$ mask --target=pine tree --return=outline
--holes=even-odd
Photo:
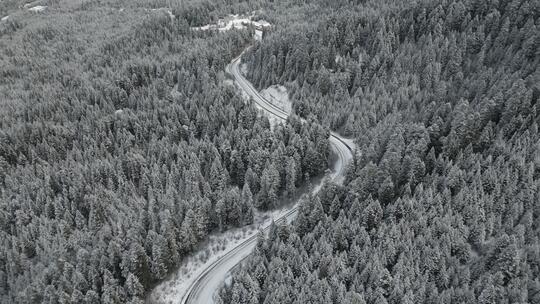
[[[258,194],[257,207],[263,209],[267,209],[275,207],[277,203],[278,192],[278,188],[280,183],[279,178],[279,172],[275,168],[273,164],[271,164],[264,169],[262,175],[260,184],[261,186],[260,192]]]
[[[367,206],[363,212],[362,217],[362,223],[366,228],[368,231],[376,227],[380,222],[383,214],[381,206],[377,200],[374,200],[370,198],[368,198],[368,202]]]
[[[197,241],[196,234],[195,236],[196,230],[195,228],[197,224],[194,211],[191,209],[189,209],[186,214],[179,232],[179,245],[183,254],[185,254],[191,251],[195,245]]]
[[[254,209],[253,197],[248,183],[246,182],[243,187],[241,197],[241,208],[242,220],[242,224],[249,224],[253,223],[253,207]]]
[[[139,297],[143,295],[144,293],[144,289],[143,285],[139,282],[139,280],[136,276],[131,273],[129,273],[126,279],[126,293],[131,297]]]
[[[296,191],[296,178],[297,174],[296,163],[294,159],[290,157],[287,160],[285,170],[285,192],[287,196],[291,197],[295,195]]]
[[[155,233],[151,234],[149,233],[152,237],[151,242],[153,242],[152,247],[152,259],[151,266],[153,277],[158,280],[163,279],[168,271],[169,258],[169,254],[166,240],[160,235]]]

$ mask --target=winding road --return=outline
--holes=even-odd
[[[193,282],[186,291],[180,303],[183,304],[209,304],[214,303],[213,296],[220,286],[227,278],[231,270],[249,255],[255,246],[257,241],[257,234],[255,234],[244,241],[208,266]],[[250,96],[252,101],[269,116],[285,121],[289,114],[285,112],[271,103],[256,90],[248,80],[244,78],[240,71],[241,55],[236,58],[227,66],[226,70],[234,79],[238,87]],[[340,183],[344,180],[344,176],[346,165],[352,158],[353,149],[351,143],[346,139],[331,131],[330,138],[330,143],[332,150],[337,154],[337,160],[333,165],[331,179],[336,182]],[[277,223],[290,222],[297,216],[297,204],[274,221]],[[262,229],[265,234],[269,229],[269,225]],[[320,189],[321,185],[319,185],[313,190],[316,192]]]

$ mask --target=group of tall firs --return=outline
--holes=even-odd
[[[330,155],[328,137],[330,129],[355,139],[357,149],[342,186],[328,182],[317,195],[301,198],[298,217],[291,225],[273,226],[268,236],[260,238],[253,254],[215,297],[218,304],[300,303],[540,303],[540,134],[539,84],[540,2],[536,0],[313,1],[308,4],[295,1],[232,0],[228,1],[192,0],[175,4],[139,0],[135,2],[69,4],[57,0],[39,15],[17,10],[12,0],[1,4],[0,13],[11,17],[0,23],[0,236],[0,303],[143,303],[149,290],[173,271],[211,233],[251,224],[255,210],[270,210],[299,193],[298,188],[326,170]],[[304,123],[295,115],[284,124],[272,126],[226,79],[225,65],[251,43],[255,45],[243,56],[247,77],[259,90],[278,83],[287,87],[295,114],[308,120]],[[219,32],[190,30],[228,14],[254,11],[274,25],[260,42],[253,42],[253,29]],[[172,18],[164,11],[149,9],[171,5]]]
[[[358,153],[343,185],[326,185],[318,196],[305,198],[301,203],[298,217],[292,225],[273,228],[268,238],[260,240],[253,255],[227,286],[220,291],[218,303],[295,303],[375,304],[396,303],[540,303],[540,105],[538,100],[540,93],[540,1],[462,1],[418,1],[414,4],[371,1],[369,8],[361,6],[332,7],[333,11],[308,26],[299,19],[267,35],[261,44],[246,56],[249,78],[262,89],[275,82],[288,84],[295,111],[306,117],[313,115],[321,122],[342,133],[356,138]],[[324,10],[322,5],[313,9],[313,14]]]
[[[328,140],[329,130],[314,122],[302,123],[297,117],[284,124],[274,126],[225,81],[225,65],[252,41],[253,32],[235,31],[217,33],[192,31],[186,18],[179,16],[173,22],[168,14],[128,6],[121,12],[93,4],[71,11],[60,1],[38,15],[16,14],[1,26],[0,47],[0,93],[2,97],[0,131],[0,303],[141,303],[152,286],[166,277],[211,233],[252,223],[255,209],[266,210],[278,207],[283,198],[294,197],[302,183],[326,171],[329,155]]]

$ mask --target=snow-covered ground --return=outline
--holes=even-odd
[[[230,15],[223,19],[218,20],[217,24],[210,24],[198,27],[192,27],[193,30],[198,30],[205,31],[210,30],[227,31],[233,29],[243,29],[250,25],[250,24],[254,26],[258,29],[271,26],[271,24],[265,20],[253,21],[253,16],[237,15]],[[262,39],[262,32],[260,31],[259,35]]]
[[[44,11],[47,7],[47,6],[38,5],[33,7],[32,7],[28,9],[29,11],[36,12],[40,12]]]
[[[171,10],[167,10],[168,15],[170,16],[171,20],[174,20],[175,19],[175,15],[173,14]]]
[[[200,245],[198,250],[184,260],[179,268],[167,279],[154,288],[148,297],[148,302],[164,304],[173,303],[178,303],[183,296],[188,287],[208,266],[225,254],[247,239],[258,233],[260,227],[265,227],[271,223],[272,219],[280,218],[283,214],[290,210],[290,206],[282,209],[271,212],[259,213],[258,211],[255,215],[254,224],[240,228],[232,229],[222,233],[216,233],[209,236],[209,240]]]
[[[271,102],[271,103],[287,113],[291,113],[292,106],[288,95],[287,88],[281,85],[273,85],[261,91],[261,95]]]
[[[260,30],[255,30],[255,40],[260,41],[262,40],[263,36],[263,32]]]

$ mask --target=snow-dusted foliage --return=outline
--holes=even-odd
[[[38,16],[28,13],[27,9],[14,7],[6,11],[15,16],[0,23],[0,229],[0,303],[140,303],[148,289],[171,273],[211,233],[251,224],[255,207],[264,210],[278,207],[284,197],[291,197],[306,179],[324,172],[328,163],[328,130],[312,122],[303,125],[295,118],[274,127],[231,86],[224,84],[224,66],[254,40],[250,31],[230,31],[217,35],[192,31],[185,16],[177,8],[155,10],[135,8],[126,1],[123,12],[99,2],[88,2],[72,10],[73,2],[51,1],[50,6]],[[212,9],[223,11],[223,5]]]
[[[357,138],[358,154],[344,186],[329,185],[317,196],[302,202],[296,222],[289,226],[276,227],[267,239],[260,241],[253,255],[222,291],[217,303],[370,303],[540,303],[540,145],[539,16],[539,1],[442,0],[438,1],[369,1],[365,6],[355,1],[313,1],[310,6],[291,7],[278,11],[284,27],[277,26],[245,58],[248,78],[260,88],[279,83],[286,85],[296,113],[306,117],[315,116],[332,127]],[[306,16],[315,16],[316,22],[306,23]]]

